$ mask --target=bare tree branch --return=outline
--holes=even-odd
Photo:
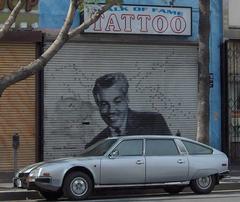
[[[63,45],[68,39],[68,31],[70,30],[76,9],[77,9],[76,4],[76,0],[71,0],[68,12],[63,26],[58,35],[56,39],[50,47],[37,59],[31,63],[26,66],[22,67],[21,67],[16,71],[11,73],[11,74],[3,76],[0,80],[0,96],[1,96],[4,90],[11,85],[17,82],[25,79],[30,76],[34,74],[45,66],[50,59],[60,50]]]
[[[0,28],[0,39],[8,32],[14,22],[15,22],[18,15],[20,11],[26,2],[26,0],[19,0],[17,4],[11,12],[8,18],[5,22],[2,28]]]
[[[31,63],[23,67],[21,67],[16,71],[11,73],[11,74],[3,76],[0,80],[0,96],[1,96],[5,89],[11,85],[17,82],[25,79],[34,74],[40,70],[44,68],[44,67],[51,59],[62,47],[70,38],[72,38],[98,20],[100,16],[112,6],[118,2],[117,0],[109,0],[107,4],[94,13],[87,21],[82,23],[80,26],[75,29],[71,31],[69,31],[71,27],[73,20],[75,12],[79,5],[79,0],[71,0],[67,16],[66,16],[64,24],[59,33],[57,37],[50,47],[37,59],[35,60]]]
[[[116,1],[110,1],[109,3],[101,7],[101,9],[97,11],[87,20],[81,24],[81,25],[69,32],[69,38],[71,38],[77,35],[78,34],[80,34],[83,30],[87,29],[90,25],[96,22],[101,16],[104,12],[105,12],[115,4],[116,4]]]
[[[77,0],[71,0],[71,2],[69,8],[68,13],[63,26],[60,31],[57,37],[51,46],[43,53],[41,57],[44,59],[45,59],[45,63],[47,63],[61,48],[64,44],[64,43],[68,41],[69,39],[68,33],[70,29],[74,18],[75,12],[78,7]]]

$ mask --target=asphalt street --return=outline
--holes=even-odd
[[[136,196],[117,198],[113,197],[113,196],[108,198],[104,197],[100,197],[88,200],[84,200],[84,201],[89,202],[158,202],[156,201],[163,202],[172,201],[172,202],[176,201],[181,202],[191,201],[192,202],[210,202],[208,201],[215,202],[239,202],[240,200],[240,189],[237,189],[233,190],[218,190],[214,191],[210,194],[204,195],[198,195],[194,194],[191,192],[186,192],[176,195],[169,195],[165,193],[156,194],[152,194],[141,196],[136,197]],[[42,202],[46,201],[42,199],[36,200],[31,200],[28,199],[24,200],[18,200],[18,202],[24,201],[31,202]],[[65,199],[61,199],[57,201],[70,201]]]

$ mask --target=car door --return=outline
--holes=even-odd
[[[203,176],[210,175],[209,173],[213,172],[214,173],[216,169],[217,162],[218,162],[216,158],[212,155],[213,151],[212,148],[202,145],[198,143],[185,140],[180,141],[183,143],[186,148],[188,152],[189,166],[189,179],[193,178],[198,178]]]
[[[143,155],[143,139],[133,139],[129,140],[124,140],[117,145],[112,151],[110,155],[106,157],[101,160],[101,181],[100,179],[101,184],[122,184],[145,183],[145,159]]]
[[[164,138],[162,139],[156,138],[158,139],[146,139],[146,147],[145,151],[146,161],[146,183],[160,183],[165,182],[184,181],[187,179],[188,173],[188,162],[187,155],[181,155],[175,143],[174,139],[168,139]]]

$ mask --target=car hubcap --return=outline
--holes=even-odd
[[[77,196],[81,196],[85,194],[86,193],[88,189],[88,185],[85,179],[81,178],[82,177],[77,177],[76,179],[75,177],[71,183],[70,187],[73,194]]]
[[[211,177],[207,176],[209,177],[203,177],[198,179],[197,182],[197,183],[199,186],[200,187],[203,189],[208,189],[211,185],[212,180]]]

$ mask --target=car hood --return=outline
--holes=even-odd
[[[93,157],[84,157],[78,156],[80,157],[70,157],[55,159],[42,162],[45,164],[58,163],[74,162],[76,161],[80,161],[95,160],[102,158],[100,157],[95,156]]]
[[[93,157],[71,157],[55,159],[51,160],[43,161],[38,163],[32,164],[28,166],[25,167],[19,171],[18,170],[17,176],[20,173],[29,173],[34,169],[35,169],[40,166],[42,166],[48,164],[53,164],[57,163],[57,164],[61,163],[65,163],[69,162],[73,163],[74,162],[82,161],[95,160],[100,159],[100,157],[96,157],[97,156]]]
[[[43,164],[44,164],[44,162],[40,162],[38,163],[32,164],[25,167],[19,170],[16,175],[17,177],[19,174],[20,173],[29,173],[34,169]]]

